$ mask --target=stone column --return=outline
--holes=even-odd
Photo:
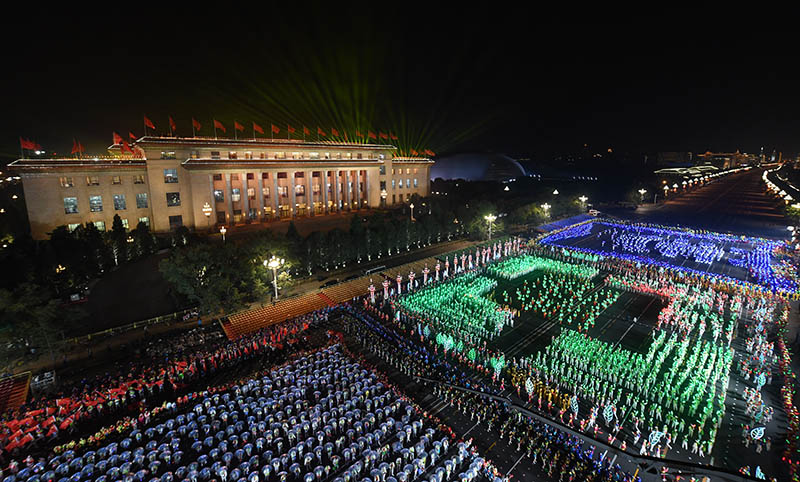
[[[290,213],[291,217],[294,217],[296,211],[295,180],[295,171],[289,171],[287,176],[289,180],[290,209]]]
[[[278,171],[271,171],[270,174],[272,181],[273,186],[271,195],[273,200],[274,217],[277,219],[280,215],[280,199],[278,187]]]
[[[321,173],[321,187],[323,203],[323,209],[325,214],[328,214],[329,209],[328,206],[328,171],[324,169]]]
[[[232,196],[231,177],[231,173],[226,173],[225,176],[227,196],[228,212],[226,215],[226,224],[233,223],[233,212],[234,214]]]
[[[364,186],[364,199],[368,202],[361,204],[365,207],[370,207],[369,197],[370,191],[370,169],[365,169]]]
[[[345,201],[348,211],[352,209],[351,200],[351,193],[349,184],[350,182],[350,170],[345,170],[344,173],[343,183],[342,181],[343,186]]]
[[[212,208],[212,215],[215,220],[216,225],[216,203],[214,193],[214,189],[213,174],[209,174],[210,197],[210,201],[209,203]],[[210,216],[207,220],[207,229],[210,229]]]
[[[241,176],[242,191],[243,191],[242,195],[243,203],[242,202],[243,209],[243,213],[244,219],[249,219],[249,202],[248,189],[249,185],[247,179],[247,174],[245,171]]]
[[[333,172],[333,184],[332,182],[334,201],[334,208],[337,213],[340,209],[339,205],[341,198],[341,194],[339,190],[340,188],[340,170],[336,169]]]
[[[307,176],[306,188],[307,190],[306,197],[308,208],[309,216],[314,216],[314,210],[313,203],[314,205],[313,188],[313,171],[306,171],[304,175]]]
[[[257,197],[259,204],[257,209],[257,213],[261,212],[265,207],[264,203],[263,188],[263,173],[260,171],[255,174],[257,177],[257,184],[258,188]],[[259,221],[263,218],[263,215],[258,215],[260,216]]]

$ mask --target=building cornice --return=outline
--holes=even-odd
[[[396,150],[395,146],[387,144],[376,144],[341,141],[319,141],[315,142],[292,139],[268,139],[264,138],[248,139],[239,139],[204,137],[177,137],[143,136],[131,144],[145,149],[151,146],[156,147],[171,147],[194,148],[202,147],[209,148],[217,147],[234,148],[319,148],[354,149]],[[113,144],[107,148],[114,151],[120,148],[120,144]]]
[[[258,168],[281,169],[337,168],[360,167],[376,167],[384,164],[385,161],[374,159],[335,160],[299,159],[273,160],[260,159],[244,160],[202,159],[188,159],[180,164],[185,168],[191,170],[214,169],[239,169]]]
[[[111,170],[128,171],[145,171],[147,162],[143,159],[33,159],[19,159],[9,164],[8,168],[17,172],[67,171],[92,170],[100,170],[107,171]]]

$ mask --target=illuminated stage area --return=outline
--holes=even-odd
[[[571,250],[672,269],[703,277],[711,277],[734,284],[739,283],[770,291],[794,294],[798,288],[798,276],[785,259],[784,250],[788,245],[781,241],[653,225],[626,224],[607,220],[594,220],[571,226],[543,237],[539,242],[543,245],[567,248]]]

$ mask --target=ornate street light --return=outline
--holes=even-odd
[[[545,211],[546,218],[547,217],[549,217],[549,210],[552,206],[548,203],[545,203],[539,206]]]
[[[285,263],[285,260],[282,258],[278,258],[274,255],[268,260],[264,260],[263,265],[267,268],[273,270],[274,299],[277,300],[278,299],[277,276],[277,269]]]
[[[220,228],[220,232],[222,235],[223,242],[225,242],[225,235],[227,231],[226,227],[224,226],[223,226]]]
[[[491,214],[484,216],[484,218],[487,222],[488,226],[488,239],[491,240],[492,232],[492,227],[493,223],[497,218],[495,215]]]
[[[643,201],[644,196],[647,192],[647,190],[643,188],[637,191],[640,195],[640,203],[644,202]]]
[[[414,221],[413,210],[414,212],[414,204],[412,203],[410,203],[410,217],[411,221]]]
[[[207,220],[207,224],[210,230],[210,217],[212,212],[212,208],[208,202],[205,202],[205,203],[202,209],[203,214],[206,216]]]

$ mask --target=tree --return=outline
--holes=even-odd
[[[23,282],[12,290],[0,289],[0,341],[6,349],[0,351],[4,368],[26,352],[42,349],[48,351],[54,358],[57,346],[56,342],[58,338],[59,328],[58,318],[61,313],[58,301],[51,298],[48,291],[31,282]]]
[[[115,265],[119,265],[120,261],[124,262],[128,260],[128,245],[127,240],[128,236],[125,228],[119,215],[115,214],[112,224],[112,229],[109,236],[113,257]]]

